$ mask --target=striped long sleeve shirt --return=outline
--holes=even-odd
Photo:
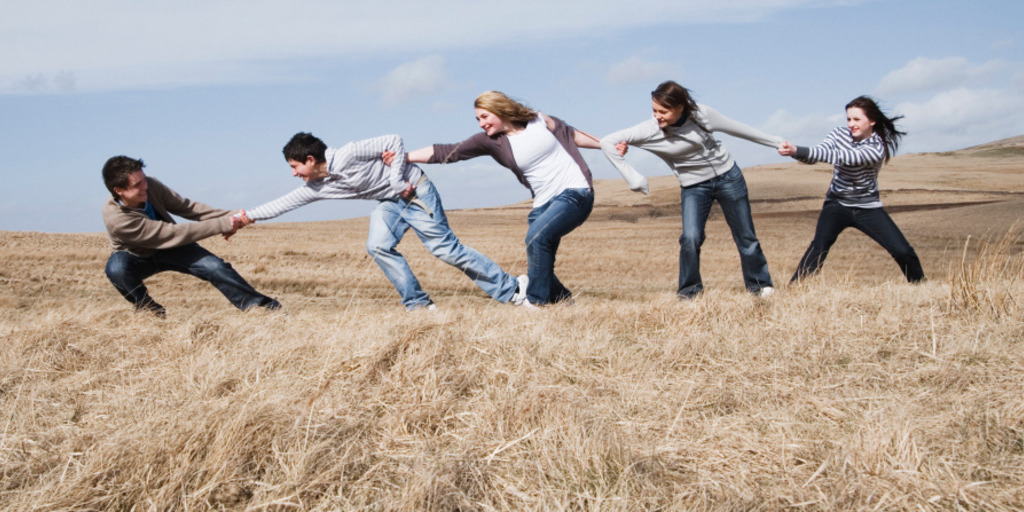
[[[373,138],[351,142],[339,148],[328,148],[325,154],[328,170],[328,175],[307,184],[277,199],[254,208],[245,210],[247,216],[254,221],[274,218],[309,203],[326,199],[363,199],[396,200],[409,183],[418,183],[423,171],[416,165],[407,163],[402,138],[397,135],[387,135]],[[384,164],[381,156],[384,151],[395,151],[395,156],[390,166]]]
[[[811,147],[797,147],[796,159],[805,163],[827,162],[833,164],[833,176],[827,196],[845,206],[859,208],[881,208],[882,204],[879,196],[878,176],[886,154],[883,140],[875,133],[860,142],[855,142],[848,127],[837,127],[818,145]]]

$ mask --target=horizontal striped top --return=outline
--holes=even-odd
[[[373,138],[351,142],[339,148],[328,148],[325,154],[328,170],[328,176],[309,182],[305,185],[277,199],[254,208],[245,210],[247,216],[254,221],[274,218],[309,203],[326,199],[363,199],[396,200],[409,183],[417,183],[422,175],[421,169],[416,165],[406,163],[403,141],[399,135],[386,135]],[[391,166],[384,164],[382,157],[383,151],[396,151]]]
[[[886,155],[885,146],[880,136],[876,133],[859,142],[854,141],[848,127],[837,127],[819,144],[810,148],[798,146],[796,158],[805,163],[827,162],[833,164],[833,176],[827,196],[845,206],[859,208],[881,208],[882,204],[879,196],[878,176]]]

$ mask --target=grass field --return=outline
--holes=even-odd
[[[187,276],[162,274],[148,281],[152,295],[169,309],[167,319],[135,314],[102,275],[109,249],[104,234],[0,233],[0,510],[481,510],[956,510],[1024,510],[1024,231],[1024,137],[955,152],[897,157],[882,173],[883,201],[921,257],[929,281],[909,286],[887,254],[859,232],[844,232],[820,275],[794,286],[786,284],[810,238],[830,175],[828,166],[775,165],[746,169],[756,226],[779,292],[765,301],[744,293],[735,246],[716,206],[701,261],[707,292],[695,301],[675,300],[679,229],[678,186],[672,177],[653,178],[651,196],[634,195],[619,181],[599,182],[594,215],[562,243],[556,270],[577,295],[576,304],[531,311],[492,302],[458,271],[431,257],[411,233],[401,247],[440,311],[409,314],[365,250],[366,220],[257,224],[228,242],[211,238],[202,244],[233,264],[255,287],[282,301],[288,313],[238,312],[209,285]],[[525,273],[526,204],[449,213],[459,237],[515,274]]]

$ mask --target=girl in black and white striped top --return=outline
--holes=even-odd
[[[818,272],[839,234],[848,227],[857,228],[885,248],[896,261],[909,282],[920,282],[925,276],[916,252],[884,209],[879,196],[878,175],[883,164],[896,152],[904,132],[898,130],[894,123],[903,116],[887,117],[872,98],[861,96],[846,104],[847,126],[834,129],[823,142],[813,147],[802,147],[786,142],[780,146],[779,153],[784,156],[791,156],[805,163],[828,162],[834,165],[833,178],[817,223],[814,238],[801,260],[791,281],[795,281]]]

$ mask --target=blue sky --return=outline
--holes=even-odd
[[[108,157],[123,154],[146,160],[147,171],[190,198],[227,209],[254,207],[300,186],[281,157],[281,148],[294,132],[311,131],[332,145],[388,133],[401,134],[410,150],[436,142],[457,142],[477,132],[471,102],[482,90],[497,89],[598,136],[639,123],[650,115],[649,91],[661,81],[672,78],[727,116],[804,145],[814,144],[844,120],[843,104],[859,94],[873,94],[889,112],[906,115],[904,152],[953,150],[1024,133],[1024,2],[821,0],[643,0],[399,1],[148,1],[123,0],[6,2],[0,22],[0,150],[4,184],[0,192],[0,231],[101,232],[100,208],[107,196],[99,171]],[[530,198],[512,174],[486,157],[449,166],[425,166],[449,209],[501,205]],[[373,204],[361,201],[324,201],[282,216],[281,221],[322,220],[367,215]],[[782,161],[771,149],[722,136],[742,167]],[[665,175],[668,171],[652,157],[635,150],[630,156],[647,176]],[[619,176],[597,150],[584,152],[599,179]]]

